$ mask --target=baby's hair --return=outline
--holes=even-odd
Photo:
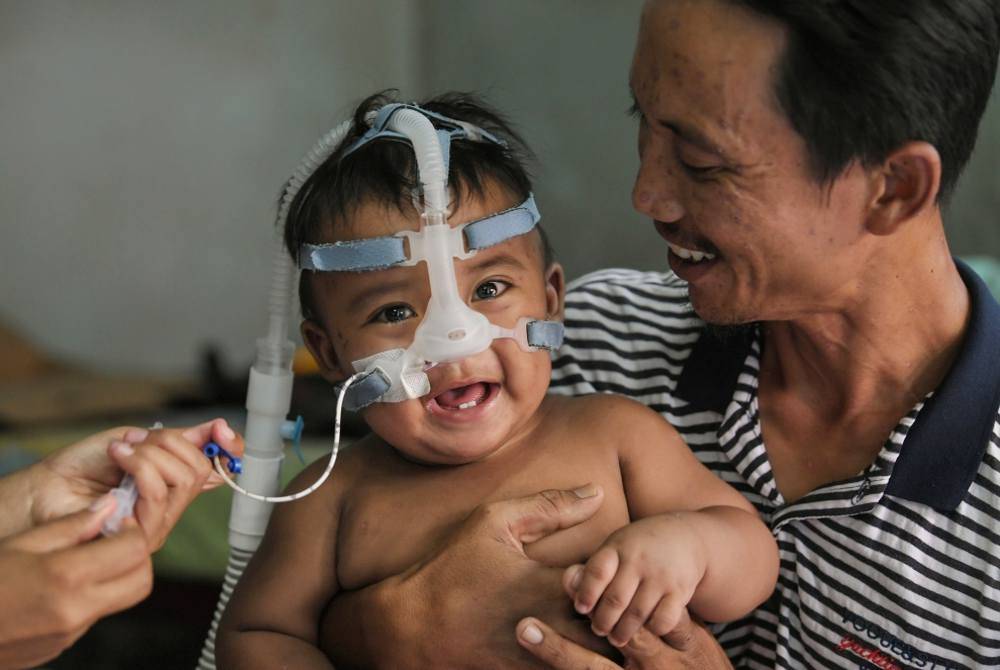
[[[413,147],[407,142],[383,139],[370,142],[344,157],[345,150],[370,128],[364,120],[367,114],[397,100],[397,91],[391,89],[369,96],[354,110],[352,126],[340,144],[307,180],[290,205],[283,233],[288,252],[296,259],[300,247],[306,243],[323,243],[325,236],[362,206],[372,204],[386,205],[406,214],[413,212],[413,194],[420,190]],[[448,176],[453,198],[452,209],[458,208],[466,197],[483,198],[491,185],[497,185],[511,194],[518,204],[527,198],[532,189],[531,175],[526,165],[534,161],[534,155],[506,118],[474,94],[450,92],[417,103],[420,107],[453,119],[471,123],[489,132],[506,143],[506,148],[491,142],[456,139],[451,144]],[[313,317],[308,278],[302,277],[299,290],[303,316]],[[545,268],[551,264],[554,256],[545,234],[539,225]]]

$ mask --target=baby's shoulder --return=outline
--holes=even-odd
[[[622,395],[610,393],[595,393],[575,396],[548,396],[552,400],[558,400],[559,404],[558,410],[572,417],[575,422],[582,422],[587,428],[600,427],[612,427],[620,423],[645,422],[650,421],[661,422],[665,421],[660,415],[642,403]]]
[[[567,431],[584,439],[603,443],[626,444],[641,436],[647,438],[676,432],[663,417],[643,404],[627,397],[615,394],[590,394],[578,396],[549,396],[554,405],[550,412],[558,415]]]

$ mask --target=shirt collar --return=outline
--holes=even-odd
[[[970,295],[970,320],[960,352],[945,378],[925,404],[908,432],[885,493],[911,501],[925,504],[942,511],[953,511],[964,498],[980,466],[992,432],[1000,402],[1000,306],[983,281],[963,262],[956,260],[956,264]]]
[[[906,436],[903,447],[893,469],[886,493],[944,511],[954,510],[963,499],[979,467],[988,444],[1000,404],[1000,306],[983,281],[964,263],[956,259],[956,264],[970,295],[970,321],[958,356],[942,382],[926,402]],[[678,381],[675,394],[695,408],[723,413],[731,400],[751,346],[755,330],[720,337],[706,328],[692,350]]]

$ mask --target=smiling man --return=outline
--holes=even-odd
[[[1000,10],[995,0],[650,0],[644,9],[629,81],[638,123],[640,165],[632,200],[665,240],[671,274],[606,271],[576,281],[567,299],[567,343],[555,363],[553,389],[567,393],[622,392],[658,410],[678,429],[699,458],[754,503],[778,539],[782,561],[778,588],[768,603],[745,620],[711,630],[736,666],[758,668],[974,668],[1000,664],[1000,566],[994,548],[1000,537],[1000,308],[978,277],[949,254],[941,212],[975,143],[976,130],[996,73]],[[519,643],[556,668],[616,667],[565,641],[545,623],[563,625],[551,603],[553,577],[521,557],[516,535],[577,522],[588,502],[548,493],[551,514],[540,513],[538,501],[521,501],[474,516],[464,530],[420,569],[357,597],[356,603],[385,622],[363,634],[394,642],[371,651],[377,662],[399,665],[421,655],[449,667],[476,649],[498,647],[497,623],[522,611],[540,615],[517,626]],[[705,630],[693,627],[669,639],[675,650],[645,636],[625,651],[633,667],[727,667]],[[491,574],[471,574],[468,557],[491,550],[497,557]]]

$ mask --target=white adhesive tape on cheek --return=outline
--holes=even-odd
[[[423,363],[415,358],[410,351],[398,348],[381,352],[365,358],[353,361],[352,365],[357,372],[365,372],[378,367],[382,369],[391,381],[390,389],[378,399],[378,402],[399,402],[420,397],[430,392],[430,383],[423,369]]]

